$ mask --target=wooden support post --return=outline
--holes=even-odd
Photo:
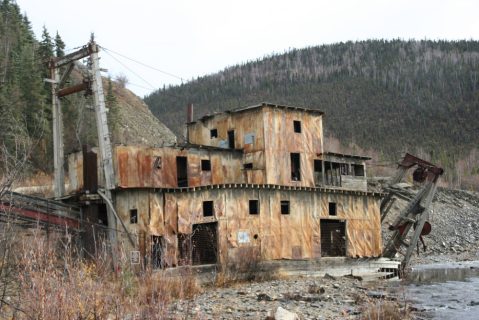
[[[63,130],[63,120],[60,100],[57,94],[58,83],[59,79],[59,72],[58,68],[51,68],[52,88],[52,102],[53,136],[54,170],[54,192],[55,198],[59,198],[63,196],[65,191],[64,180],[64,169],[63,165],[64,159]]]

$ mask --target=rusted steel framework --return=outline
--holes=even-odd
[[[419,253],[418,240],[424,243],[421,237],[430,233],[431,225],[427,221],[429,217],[430,207],[436,191],[438,179],[443,173],[443,169],[407,153],[402,161],[398,163],[398,171],[395,177],[391,181],[388,188],[389,192],[381,203],[381,220],[384,221],[394,201],[394,196],[403,197],[400,192],[391,187],[401,181],[410,168],[416,167],[413,173],[413,180],[418,183],[422,183],[423,187],[408,203],[395,220],[394,223],[389,226],[389,230],[394,232],[392,236],[384,248],[382,256],[392,258],[399,252],[404,255],[402,262],[402,269],[407,266],[414,249],[417,248]],[[406,248],[405,253],[402,247]],[[413,230],[412,234],[408,233]]]

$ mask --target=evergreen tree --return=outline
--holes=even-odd
[[[57,57],[62,57],[66,54],[64,53],[65,45],[65,44],[57,31],[55,38],[55,52]]]

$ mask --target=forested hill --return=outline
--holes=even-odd
[[[365,149],[370,148],[379,151],[384,159],[397,159],[403,150],[425,154],[433,161],[438,161],[452,174],[459,159],[465,159],[473,148],[479,146],[479,41],[435,41],[369,40],[367,41],[340,43],[292,50],[283,54],[277,54],[255,61],[227,68],[219,73],[199,78],[183,85],[160,89],[145,98],[153,113],[178,134],[183,132],[182,127],[185,121],[185,107],[188,102],[194,103],[196,116],[265,101],[316,108],[326,112],[325,125],[326,133],[334,135],[346,144],[353,143]],[[478,164],[472,170],[479,171]]]

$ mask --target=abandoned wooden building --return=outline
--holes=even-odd
[[[155,268],[172,267],[187,264],[212,264],[231,265],[245,258],[264,261],[282,259],[315,259],[330,256],[365,257],[380,257],[382,248],[379,205],[381,195],[367,190],[365,161],[370,158],[328,152],[323,140],[323,113],[317,110],[263,103],[258,105],[206,116],[187,124],[187,140],[185,144],[154,148],[139,146],[117,146],[113,148],[115,187],[112,191],[116,213],[120,220],[117,224],[118,238],[133,252],[139,253],[137,264],[152,264]],[[105,184],[95,150],[86,150],[69,155],[69,193],[83,204],[84,218],[89,221],[106,223],[106,205],[97,193]]]

